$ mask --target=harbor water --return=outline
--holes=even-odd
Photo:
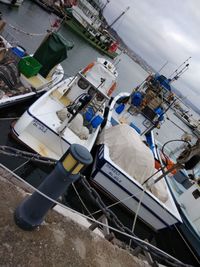
[[[0,4],[0,9],[7,24],[5,29],[14,39],[18,40],[20,45],[24,47],[28,53],[33,54],[41,42],[51,25],[55,21],[56,16],[47,12],[38,6],[32,1],[26,0],[20,8],[11,8],[5,4]],[[65,77],[69,77],[74,75],[82,68],[92,62],[98,57],[105,57],[86,43],[86,42],[71,31],[63,24],[59,31],[67,40],[74,42],[74,48],[68,52],[68,58],[62,64],[65,73]],[[196,265],[196,262],[182,240],[173,227],[165,230],[157,234],[153,232],[141,223],[137,225],[135,232],[139,237],[144,238],[153,239],[159,246],[172,254],[184,262],[190,264]],[[115,61],[119,75],[117,88],[114,94],[123,91],[131,92],[131,90],[144,81],[149,74],[125,54],[122,53]],[[35,186],[39,185],[50,171],[49,166],[42,166],[27,160],[17,158],[4,155],[0,155],[0,162],[13,171]],[[12,146],[22,148],[10,136],[10,126],[36,99],[36,97],[33,99],[6,109],[0,110],[0,133],[1,131],[0,145]],[[160,129],[154,130],[155,138],[163,144],[169,140],[178,139],[186,132],[191,133],[190,129],[174,115],[171,109],[166,112],[168,113]],[[174,143],[169,145],[169,149],[179,145]],[[128,224],[133,223],[133,218],[129,218]],[[193,143],[197,139],[193,137]],[[120,212],[120,209],[115,209]]]

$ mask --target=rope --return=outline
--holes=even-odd
[[[109,220],[113,222],[118,229],[119,231],[120,229],[121,233],[127,233],[131,236],[135,236],[133,232],[128,228],[124,226],[114,213],[110,210],[108,210],[103,202],[100,198],[97,192],[91,187],[86,179],[82,176],[83,179],[80,180],[81,182],[85,187],[92,199],[97,202],[102,211]],[[177,265],[172,263],[165,258],[165,259],[163,259],[163,255],[161,256],[158,252],[158,251],[155,252],[150,248],[142,245],[134,239],[132,239],[136,245],[142,247],[144,251],[145,250],[149,252],[158,258],[164,260],[170,264],[172,266],[177,266]],[[148,242],[147,244],[149,244]]]
[[[132,227],[132,232],[136,231],[135,230],[135,227],[139,212],[141,205],[141,203],[144,197],[145,189],[146,191],[145,186],[143,186],[142,194],[141,195],[137,208],[134,219]],[[131,246],[132,240],[131,238],[129,245],[130,248]]]
[[[84,202],[78,192],[76,188],[74,183],[72,183],[73,188],[75,191],[80,201],[85,209],[88,213],[88,215],[94,219],[93,215],[91,214],[89,210],[86,206]]]
[[[14,172],[18,170],[24,166],[29,162],[30,162],[31,159],[28,160],[17,167],[13,170],[11,171]]]
[[[190,247],[188,243],[183,236],[175,224],[175,227],[176,231],[177,231],[184,242],[190,251],[193,256],[200,265],[200,261],[194,253],[192,249]]]
[[[29,36],[43,36],[47,34],[47,32],[43,33],[33,33],[25,32],[24,30],[17,28],[11,24],[8,23],[7,25],[16,31]]]
[[[117,201],[112,204],[108,205],[107,208],[110,208],[115,206],[121,203],[123,204],[123,203],[127,201],[125,200],[128,200],[132,198],[141,194],[141,192],[140,192],[133,194],[121,200]],[[101,212],[101,210],[98,210],[92,213],[92,215],[93,215],[97,214]]]

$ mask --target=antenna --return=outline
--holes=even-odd
[[[171,76],[176,75],[174,77],[178,75],[182,72],[183,69],[185,69],[185,67],[188,67],[190,65],[186,62],[190,61],[188,60],[191,59],[191,56],[185,60],[171,75],[168,77],[173,77]],[[185,64],[186,64],[183,68],[182,70],[179,71],[179,69]],[[183,71],[185,72],[187,70]]]
[[[166,61],[163,65],[157,72],[160,73],[163,68],[168,64],[168,61]]]
[[[111,0],[106,0],[106,2],[102,8],[101,10],[102,14],[104,10],[107,5],[110,1]]]
[[[124,14],[131,8],[129,6],[115,19],[108,27],[111,28]]]
[[[187,71],[189,67],[189,63],[188,63],[178,72],[176,72],[175,76],[171,79],[171,83],[172,82],[176,80],[178,80],[178,79],[183,73]]]

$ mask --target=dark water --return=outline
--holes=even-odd
[[[3,16],[7,23],[29,33],[45,33],[50,26],[50,21],[54,20],[55,16],[46,12],[31,1],[27,0],[19,9],[15,8],[10,9],[7,5],[0,4],[0,10],[3,14]],[[158,233],[153,232],[140,221],[136,226],[135,232],[139,237],[143,239],[147,238],[156,242],[158,246],[186,263],[198,266],[182,241],[174,228],[164,230]],[[73,75],[80,69],[100,56],[99,52],[92,48],[84,41],[72,32],[66,26],[62,26],[60,31],[63,36],[67,39],[74,42],[74,48],[68,52],[68,58],[62,64],[65,71],[66,77]],[[0,155],[0,162],[35,186],[38,186],[45,178],[51,170],[49,167],[31,162],[27,162],[27,160],[17,158],[3,155]],[[144,80],[147,75],[145,71],[128,57],[122,53],[118,66],[119,78],[117,91],[130,91],[137,85]],[[0,111],[0,130],[1,136],[0,141],[0,145],[13,146],[17,148],[23,148],[10,137],[10,124],[25,111],[36,99],[31,100]],[[44,36],[32,36],[20,33],[7,26],[6,30],[13,35],[16,39],[20,40],[20,44],[27,49],[27,52],[34,53]],[[127,226],[131,227],[134,219],[131,215],[125,216],[122,208],[116,206],[113,210]],[[73,190],[72,190],[67,200],[68,204],[76,209],[86,213]],[[78,183],[77,185],[84,200],[89,203],[92,212],[97,209],[95,205],[91,205],[91,201],[85,196],[87,195]],[[178,131],[174,128],[170,133],[174,136],[181,135],[184,131]],[[157,137],[161,138],[163,136],[158,130]],[[106,204],[109,204],[109,200],[105,198]],[[167,132],[165,126],[163,133]]]

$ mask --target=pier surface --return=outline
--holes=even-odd
[[[30,192],[30,188],[26,187],[23,183],[18,181],[16,177],[1,165],[0,168],[0,209],[1,213],[0,220],[0,241],[1,245],[0,254],[0,267],[18,266],[41,267],[39,266],[74,267],[133,267],[137,266],[146,267],[150,266],[146,262],[132,256],[129,252],[118,247],[112,244],[103,238],[79,224],[79,221],[76,222],[70,218],[63,215],[54,210],[50,210],[47,215],[43,224],[34,231],[23,231],[16,225],[13,218],[13,214],[16,208],[26,196]]]

